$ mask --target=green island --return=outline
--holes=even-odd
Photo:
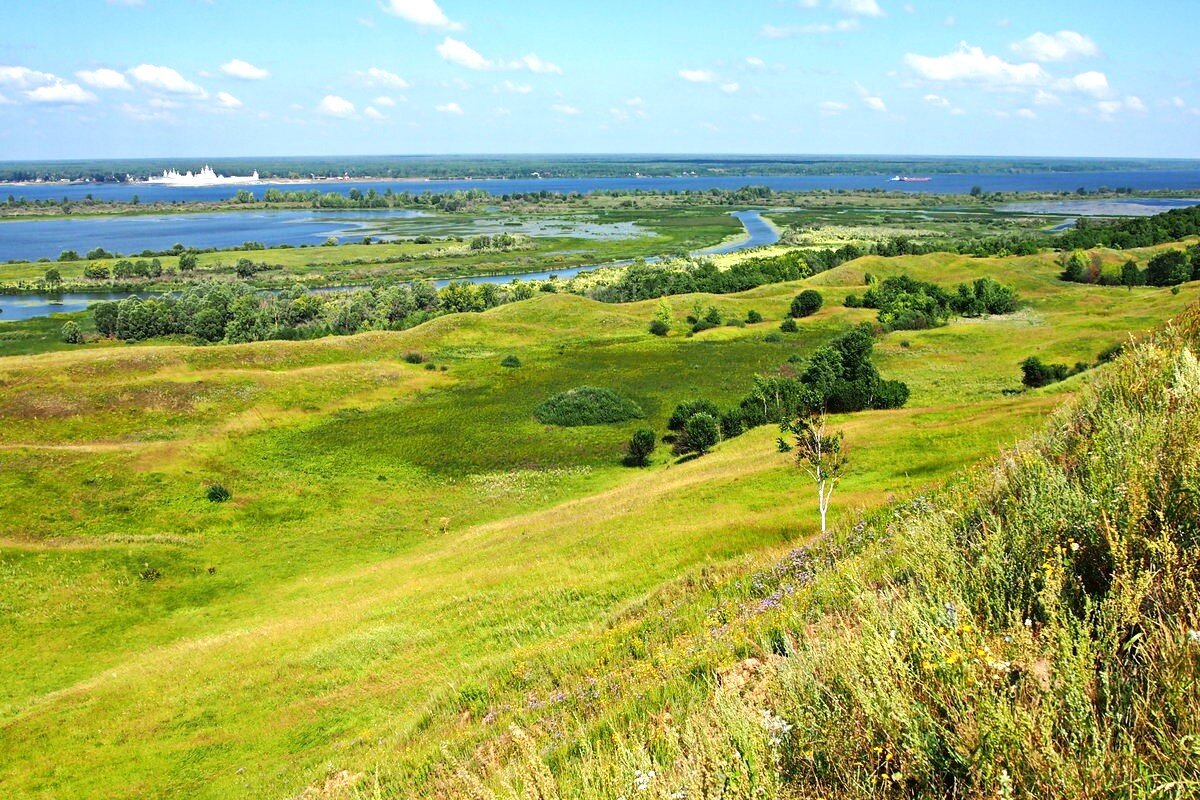
[[[1197,786],[1198,581],[1200,216],[1194,208],[1055,231],[1055,215],[1002,211],[999,198],[820,193],[779,195],[747,191],[685,197],[648,193],[465,202],[405,223],[403,241],[136,253],[73,253],[52,262],[0,263],[4,290],[140,292],[77,312],[0,323],[0,627],[0,790],[19,797],[576,798],[986,797],[1013,785],[1025,796],[1185,796]],[[694,254],[744,233],[730,211],[759,209],[781,238],[771,246],[712,256]],[[496,219],[622,226],[613,238],[478,232]],[[556,270],[602,264],[579,275],[490,284],[436,280]]]

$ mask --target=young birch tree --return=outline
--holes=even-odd
[[[846,469],[848,461],[843,448],[843,432],[827,434],[827,415],[823,411],[805,416],[781,424],[781,432],[793,434],[795,442],[794,446],[789,444],[782,438],[778,439],[780,452],[795,451],[796,464],[810,476],[816,486],[822,534],[827,531],[827,514],[832,495]]]

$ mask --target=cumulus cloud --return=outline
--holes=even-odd
[[[1057,95],[1042,89],[1038,89],[1035,93],[1033,97],[1034,104],[1041,106],[1059,105],[1061,101]]]
[[[763,58],[755,56],[751,56],[744,59],[746,65],[754,69],[765,69],[767,65]]]
[[[678,71],[679,77],[686,81],[696,83],[711,83],[717,80],[716,74],[710,70],[702,69],[682,69]]]
[[[519,71],[523,70],[539,74],[562,74],[564,70],[558,65],[544,60],[535,54],[531,53],[511,61],[499,61],[487,58],[463,41],[447,36],[435,49],[444,60],[472,70],[483,71],[510,70]]]
[[[1011,45],[1013,51],[1027,58],[1040,62],[1056,62],[1078,58],[1099,56],[1100,51],[1095,42],[1087,36],[1073,31],[1063,30],[1053,34],[1038,32]]]
[[[951,102],[945,98],[935,94],[926,94],[923,99],[926,103],[937,106],[946,107],[950,106]]]
[[[557,113],[569,116],[579,115],[581,112],[579,108],[566,104],[556,104],[551,106],[551,109]]]
[[[389,96],[379,96],[374,99],[373,103],[378,106],[389,107],[394,107],[396,104],[396,100]]]
[[[830,6],[835,9],[846,13],[864,16],[877,17],[884,16],[884,13],[878,4],[876,0],[831,0]]]
[[[55,75],[34,70],[21,66],[0,66],[0,85],[7,85],[22,89],[35,87],[52,83],[60,79]]]
[[[364,116],[370,119],[378,121],[386,119],[386,116],[372,106],[368,106],[364,111]]]
[[[910,53],[905,56],[905,62],[919,77],[931,81],[947,83],[970,83],[999,88],[1030,86],[1045,83],[1050,77],[1038,64],[1031,62],[1019,64],[1010,63],[998,56],[985,53],[982,48],[970,46],[963,41],[955,51],[941,56],[928,56]]]
[[[843,19],[832,23],[817,23],[789,26],[764,25],[760,31],[760,35],[769,39],[780,39],[809,34],[827,34],[856,31],[861,27],[857,19]]]
[[[383,5],[384,11],[419,26],[448,30],[459,30],[463,26],[449,19],[435,0],[388,0]]]
[[[528,94],[532,92],[532,86],[525,84],[519,84],[509,80],[505,80],[496,90],[504,89],[503,90],[513,94]]]
[[[1073,91],[1100,97],[1107,95],[1110,91],[1110,86],[1106,74],[1096,71],[1088,71],[1069,78],[1061,79],[1055,83],[1055,87],[1062,91]]]
[[[97,97],[77,84],[60,80],[23,92],[29,100],[36,103],[62,105],[77,105],[93,103],[97,101]]]
[[[323,115],[338,118],[347,118],[352,117],[355,113],[355,107],[353,103],[337,95],[327,95],[320,102],[317,107],[317,112]]]
[[[728,82],[720,84],[721,91],[730,94],[736,93],[741,89],[740,84],[736,82]]]
[[[217,102],[220,107],[228,109],[234,109],[242,107],[243,103],[235,96],[227,92],[221,91],[216,96]]]
[[[845,111],[850,107],[847,104],[835,101],[824,101],[819,104],[820,113],[824,116],[835,116]]]
[[[402,89],[408,88],[410,84],[404,79],[396,74],[377,67],[370,67],[364,72],[357,73],[368,85]]]
[[[87,70],[76,72],[76,76],[85,84],[94,88],[105,90],[133,90],[125,76],[116,70],[105,68],[100,68],[95,70],[87,71]]]
[[[268,77],[270,73],[266,70],[258,67],[240,59],[235,58],[221,66],[221,71],[232,77],[244,80],[262,80]]]
[[[877,96],[863,96],[863,101],[866,106],[871,109],[878,112],[885,113],[888,111],[887,107],[883,99]]]
[[[136,82],[148,88],[172,94],[188,95],[202,98],[207,96],[206,91],[196,84],[186,79],[177,71],[169,67],[146,64],[141,64],[128,72]]]
[[[463,116],[464,112],[460,105],[456,102],[449,102],[435,106],[435,110],[441,113],[444,113]]]
[[[1017,116],[1022,118],[1031,120],[1036,118],[1036,114],[1033,110],[1026,108],[1020,108],[1016,113]]]

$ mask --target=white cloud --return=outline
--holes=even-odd
[[[721,91],[730,94],[736,93],[741,89],[740,84],[736,82],[728,82],[720,84]]]
[[[132,90],[131,86],[123,74],[115,70],[104,68],[88,71],[87,70],[76,72],[76,76],[84,83],[94,88],[105,90]]]
[[[923,97],[925,102],[935,106],[947,107],[951,105],[949,100],[936,94],[928,94]]]
[[[809,34],[825,34],[847,32],[858,30],[860,25],[857,19],[843,19],[833,23],[816,23],[792,26],[786,26],[764,25],[759,34],[770,39],[780,39]]]
[[[396,104],[396,100],[389,96],[379,96],[372,101],[376,105],[386,107],[394,107]]]
[[[1069,78],[1061,79],[1054,84],[1061,91],[1073,91],[1100,97],[1107,95],[1110,91],[1110,86],[1106,74],[1096,71],[1088,71]]]
[[[886,113],[888,110],[886,105],[882,98],[875,96],[865,96],[862,98],[865,105],[869,108],[878,112]]]
[[[1022,118],[1031,120],[1036,119],[1036,114],[1033,110],[1026,108],[1020,108],[1016,113],[1017,116]]]
[[[227,92],[222,91],[217,94],[216,98],[219,106],[228,109],[234,109],[242,107],[243,103],[235,96]]]
[[[493,62],[487,59],[464,42],[447,36],[436,48],[437,53],[445,60],[473,70],[489,70],[494,68]]]
[[[703,69],[682,69],[678,71],[679,77],[686,81],[696,83],[711,83],[716,81],[717,77],[715,73],[709,70]]]
[[[169,93],[187,95],[199,97],[206,97],[207,93],[198,85],[186,79],[177,71],[169,67],[146,64],[141,64],[128,72],[140,84],[149,88]]]
[[[384,11],[419,26],[449,30],[459,30],[462,26],[458,23],[451,21],[442,10],[435,0],[388,0],[383,5]]]
[[[643,98],[638,96],[628,99],[625,104],[632,107],[644,107],[646,104]]]
[[[513,94],[528,94],[532,92],[532,86],[525,84],[517,84],[510,80],[505,80],[496,90],[504,89],[503,90]]]
[[[878,17],[884,16],[884,12],[879,6],[876,0],[831,0],[830,6],[835,9],[846,13],[864,16]]]
[[[1061,101],[1058,96],[1039,88],[1034,94],[1033,101],[1035,105],[1043,106],[1058,105]]]
[[[261,80],[267,78],[270,74],[267,70],[260,68],[245,61],[235,58],[221,66],[221,70],[226,74],[233,77],[244,80]]]
[[[52,74],[37,71],[21,66],[0,66],[0,85],[9,85],[18,88],[30,88],[52,83],[61,79]]]
[[[368,106],[364,111],[364,116],[370,119],[378,121],[386,119],[386,116],[372,106]]]
[[[456,101],[435,106],[435,110],[439,112],[457,115],[463,115],[464,111]]]
[[[97,97],[77,84],[59,80],[53,83],[24,92],[25,96],[32,102],[45,104],[68,105],[77,105],[93,103],[97,101]]]
[[[10,105],[14,104],[12,100],[8,99],[7,97],[0,93],[0,105]]]
[[[537,74],[563,74],[562,68],[556,64],[545,61],[536,55],[531,53],[524,56],[509,65],[510,69],[525,69]]]
[[[1138,96],[1127,96],[1125,99],[1125,105],[1128,110],[1139,112],[1144,112],[1148,110],[1144,102]]]
[[[835,116],[845,111],[849,108],[846,104],[834,101],[824,101],[819,104],[820,113],[824,116]]]
[[[1100,50],[1093,40],[1085,35],[1070,30],[1063,30],[1054,34],[1036,33],[1011,45],[1013,51],[1025,57],[1041,62],[1054,62],[1086,57],[1095,57],[1100,55]]]
[[[338,118],[347,118],[352,117],[355,113],[355,107],[353,103],[337,95],[327,95],[320,102],[317,107],[317,112],[323,115]]]
[[[995,55],[986,54],[980,47],[972,47],[963,41],[957,50],[942,56],[927,56],[910,53],[905,56],[905,62],[919,77],[932,81],[950,83],[973,83],[1001,88],[1043,84],[1049,77],[1037,63],[1012,64]]]
[[[744,58],[746,65],[754,69],[765,69],[767,65],[765,61],[762,58],[754,56]]]
[[[556,104],[551,106],[551,109],[557,113],[569,116],[579,115],[581,112],[579,108],[566,104]]]
[[[435,49],[444,60],[472,70],[485,71],[508,69],[509,70],[525,70],[539,74],[563,74],[562,68],[556,64],[544,60],[535,54],[531,53],[510,62],[499,62],[486,58],[463,41],[448,36]]]
[[[1147,110],[1143,101],[1138,96],[1128,96],[1121,100],[1103,100],[1095,103],[1095,108],[1100,114],[1102,119],[1111,120],[1117,114],[1124,111],[1143,113]]]
[[[410,84],[404,79],[396,74],[377,67],[370,67],[364,72],[357,73],[368,85],[402,89],[408,88]]]

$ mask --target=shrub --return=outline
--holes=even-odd
[[[424,369],[428,371],[435,371],[438,369],[437,365],[432,362],[428,362],[424,364]]]
[[[688,420],[697,413],[705,413],[717,418],[719,412],[715,404],[710,401],[702,399],[693,399],[678,404],[669,419],[667,425],[669,430],[679,432],[683,430]]]
[[[790,309],[790,316],[796,318],[809,316],[819,310],[823,304],[823,299],[819,292],[810,289],[802,292],[793,299]]]
[[[1046,364],[1036,357],[1029,357],[1020,364],[1023,374],[1022,383],[1029,388],[1039,388],[1065,379],[1069,373],[1068,367],[1063,364]]]
[[[723,318],[719,310],[714,306],[709,306],[702,320],[714,327],[722,324]]]
[[[670,326],[662,320],[656,318],[652,320],[649,326],[649,332],[654,335],[659,336],[667,336],[670,330]]]
[[[860,308],[863,304],[861,299],[856,293],[851,293],[846,296],[843,303],[846,308]]]
[[[162,578],[163,574],[158,568],[146,563],[139,572],[139,579],[145,582],[154,582]]]
[[[1149,261],[1145,275],[1145,280],[1148,285],[1155,286],[1173,286],[1190,280],[1192,271],[1186,252],[1181,250],[1171,250],[1157,254]]]
[[[534,412],[535,419],[544,424],[572,427],[620,422],[644,417],[644,412],[637,404],[609,389],[589,386],[582,386],[555,395],[539,404]]]
[[[214,483],[207,488],[206,497],[210,502],[217,503],[223,503],[231,499],[231,494],[229,490],[220,483]]]
[[[799,329],[794,317],[789,316],[780,324],[780,331],[786,333],[796,333]]]
[[[511,354],[504,357],[500,363],[501,366],[507,368],[517,368],[521,366],[521,361],[514,355]]]
[[[411,351],[404,354],[403,359],[410,364],[420,364],[426,362],[426,357],[420,353],[415,351]]]
[[[747,313],[746,322],[749,324],[756,324],[764,321],[762,316],[757,310],[751,310]]]
[[[783,339],[778,331],[773,331],[765,336],[763,340],[766,343],[777,343],[782,341]]]
[[[643,428],[636,431],[632,436],[627,445],[627,455],[625,461],[626,465],[642,467],[647,466],[650,462],[650,457],[656,448],[657,436],[653,430]]]
[[[83,342],[83,335],[78,325],[73,320],[69,320],[63,326],[61,330],[61,337],[64,342],[70,344],[79,344]]]
[[[720,441],[720,431],[717,419],[713,415],[706,413],[697,413],[689,418],[683,429],[682,444],[687,452],[693,452],[701,455],[706,453]]]

